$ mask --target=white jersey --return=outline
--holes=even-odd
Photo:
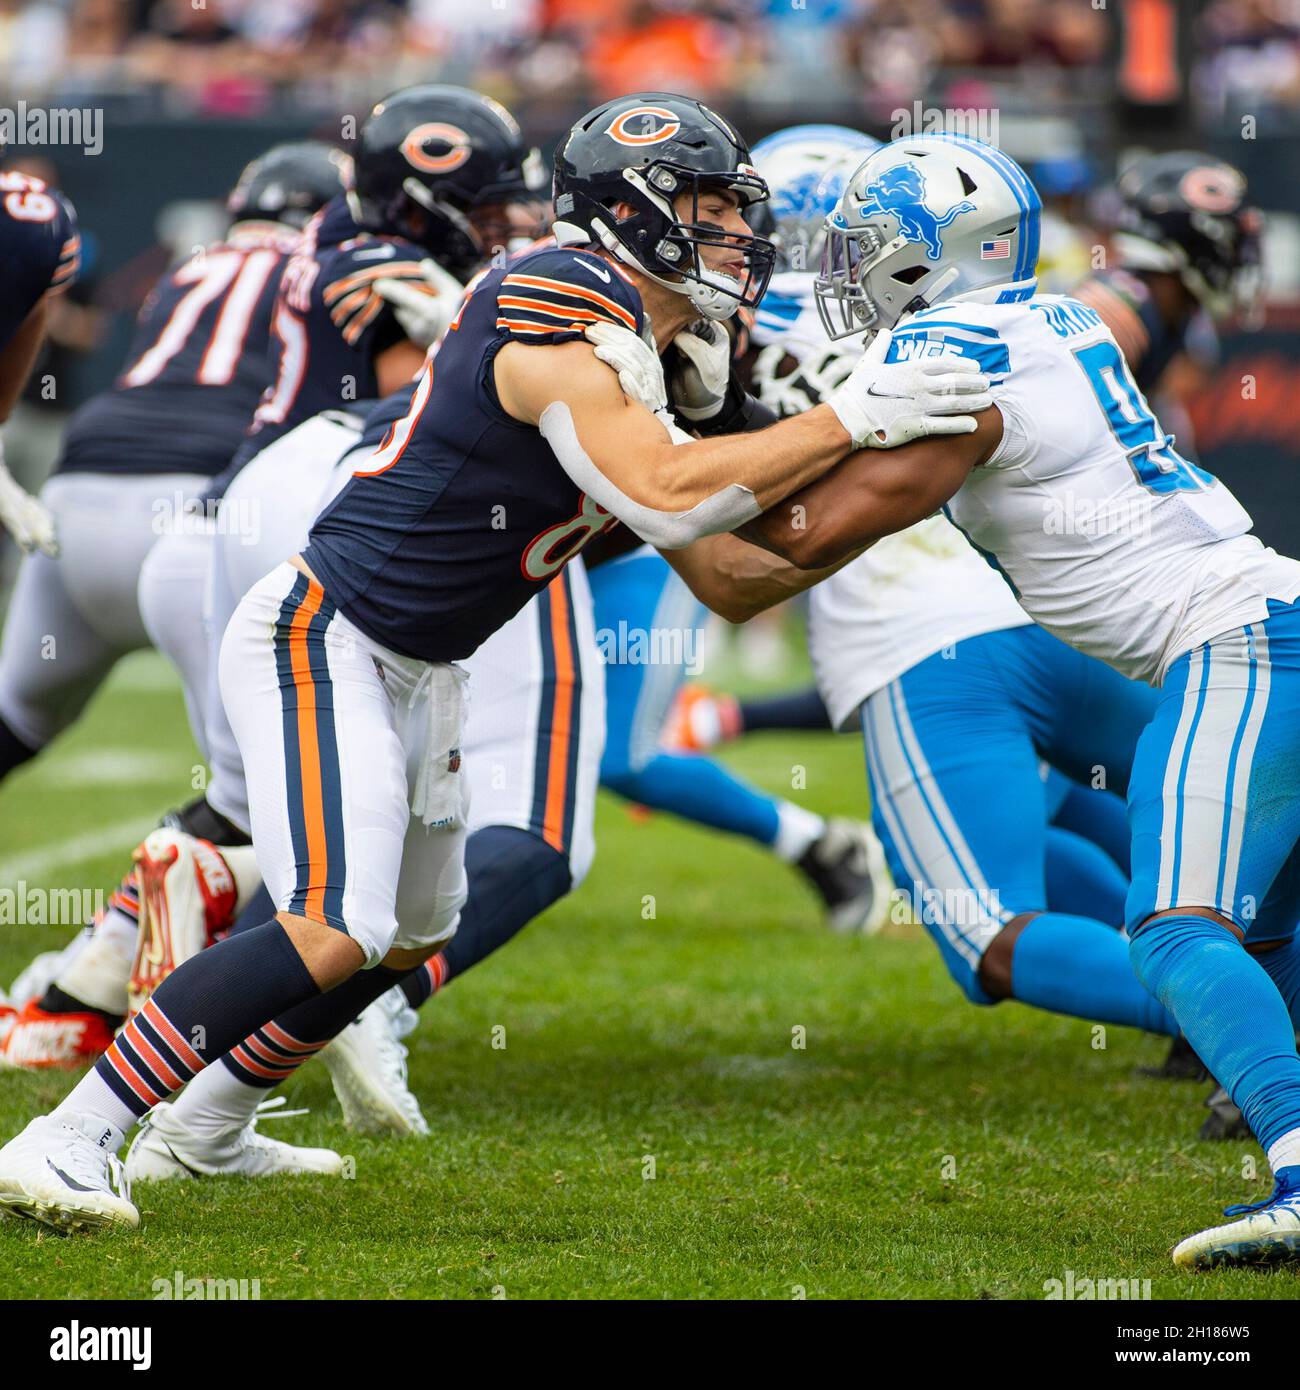
[[[885,537],[855,561],[810,591],[808,640],[816,681],[836,728],[853,725],[863,700],[926,658],[969,637],[1031,623],[1003,577],[942,516],[934,516],[894,536]],[[778,343],[799,360],[828,344],[813,293],[814,276],[794,272],[776,276],[758,312],[752,335],[759,347]]]
[[[1219,634],[1266,618],[1269,599],[1290,602],[1300,596],[1300,563],[1277,554],[1250,534],[1251,518],[1223,484],[1178,454],[1133,380],[1116,341],[1094,310],[1068,297],[1040,295],[1018,304],[949,303],[916,314],[896,327],[889,360],[953,351],[972,358],[988,373],[1003,422],[1003,438],[987,464],[974,470],[945,509],[980,550],[996,558],[1030,617],[1080,651],[1102,659],[1126,675],[1159,684],[1172,660]]]
[[[756,311],[751,331],[752,340],[759,348],[779,343],[796,358],[825,347],[828,341],[816,304],[814,289],[815,277],[809,273],[786,271],[773,276],[764,297]]]
[[[1031,620],[1017,602],[1006,580],[941,516],[934,516],[897,534],[883,539],[846,567],[811,590],[807,640],[817,683],[835,728],[854,727],[862,701],[927,658],[979,634],[1030,624]]]

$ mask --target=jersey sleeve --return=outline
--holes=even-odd
[[[348,347],[375,354],[406,335],[396,321],[392,305],[378,292],[377,286],[384,280],[408,281],[415,289],[434,295],[435,291],[425,280],[419,265],[426,253],[408,242],[365,239],[350,247],[342,249],[332,261],[321,285],[322,304]]]
[[[506,272],[497,291],[496,330],[508,339],[539,345],[558,344],[581,339],[588,325],[603,321],[640,334],[645,319],[638,291],[617,266],[590,253],[555,248],[528,257]]]
[[[64,291],[76,281],[81,265],[81,243],[75,213],[71,204],[64,196],[55,192],[54,196],[59,205],[59,211],[55,219],[55,232],[54,239],[58,249],[56,262],[48,287],[50,294]]]

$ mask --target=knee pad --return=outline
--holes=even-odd
[[[205,797],[200,796],[183,807],[168,813],[161,822],[164,827],[180,830],[197,838],[204,839],[218,846],[247,846],[251,844],[251,837],[232,822],[213,808]]]

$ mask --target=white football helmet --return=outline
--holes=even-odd
[[[838,207],[827,219],[822,264],[816,287],[818,309],[832,339],[893,326],[905,312],[958,298],[1004,303],[1025,300],[1035,292],[1042,201],[1024,171],[1009,156],[969,136],[938,134],[896,140],[874,152],[849,179]]]

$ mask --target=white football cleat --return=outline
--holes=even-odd
[[[185,1125],[172,1104],[164,1102],[154,1107],[146,1116],[126,1156],[127,1181],[142,1182],[230,1175],[257,1177],[306,1174],[336,1175],[342,1170],[344,1158],[333,1150],[292,1145],[258,1133],[257,1125],[266,1110],[284,1102],[276,1100],[259,1107],[259,1112],[242,1129],[213,1136],[201,1135]]]
[[[89,1114],[75,1123],[52,1116],[39,1116],[0,1150],[0,1214],[30,1218],[60,1230],[77,1230],[116,1225],[137,1228],[140,1216],[132,1201],[116,1152],[123,1140],[122,1132]]]
[[[1223,1225],[1205,1230],[1183,1240],[1172,1251],[1173,1262],[1180,1267],[1204,1269],[1227,1265],[1261,1265],[1300,1260],[1300,1166],[1281,1168],[1275,1176],[1275,1188],[1269,1198],[1255,1204],[1231,1206],[1225,1210],[1224,1215],[1240,1218]]]
[[[139,922],[137,947],[128,987],[128,1005],[132,1014],[142,1008],[159,984],[184,961],[197,954],[232,924],[238,893],[235,875],[222,852],[209,842],[166,826],[151,833],[133,852],[139,900]]]
[[[319,1054],[328,1069],[348,1127],[360,1133],[427,1136],[430,1129],[408,1084],[407,1049],[400,1040],[414,1029],[419,1019],[397,985],[368,1007]]]

